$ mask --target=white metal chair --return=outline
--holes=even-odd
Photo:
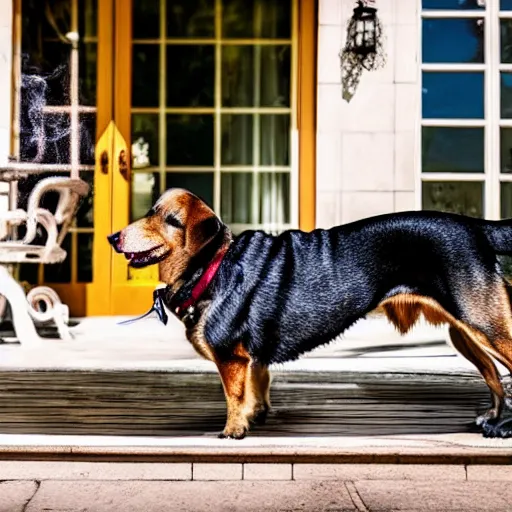
[[[62,262],[68,254],[61,246],[76,213],[80,200],[89,193],[89,186],[84,180],[65,177],[42,178],[32,190],[28,201],[27,210],[17,209],[0,213],[0,293],[3,304],[0,304],[0,315],[5,311],[6,300],[10,304],[15,332],[22,345],[38,345],[42,341],[35,328],[34,322],[45,324],[52,321],[56,324],[60,337],[64,340],[71,340],[71,335],[68,328],[69,314],[68,307],[61,302],[56,292],[49,287],[39,286],[32,289],[26,296],[22,287],[13,277],[11,271],[13,265],[18,263],[53,264]],[[50,191],[60,194],[55,214],[40,206],[43,195]],[[8,240],[10,232],[22,224],[26,224],[26,233],[23,239],[18,241]],[[33,244],[39,224],[47,231],[47,239],[45,245]]]

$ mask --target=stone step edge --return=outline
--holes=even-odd
[[[203,446],[199,447],[131,446],[70,446],[0,445],[0,461],[15,460],[24,461],[99,462],[131,462],[186,463],[225,463],[310,464],[361,464],[480,465],[512,465],[512,440],[508,441],[497,441],[501,446],[492,447],[437,446],[416,448],[372,447],[353,449],[323,448],[291,446],[281,447],[259,447],[241,448],[231,445],[225,448]]]

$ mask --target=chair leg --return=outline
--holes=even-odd
[[[5,267],[0,266],[0,294],[4,296],[11,306],[12,318],[14,329],[17,337],[21,344],[30,347],[40,346],[43,340],[37,333],[34,323],[29,312],[29,308],[24,291],[20,284],[16,281]]]
[[[62,303],[57,293],[51,288],[44,286],[39,286],[30,290],[27,296],[30,314],[36,322],[45,323],[53,321],[56,325],[60,338],[65,341],[71,341],[73,338],[69,330],[68,324],[69,320],[69,310],[67,306]],[[45,305],[45,311],[39,311],[39,305],[42,301]]]

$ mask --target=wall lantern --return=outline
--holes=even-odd
[[[382,42],[383,33],[381,24],[377,14],[377,10],[374,6],[374,0],[359,0],[353,10],[353,14],[348,23],[345,48],[340,52],[340,58],[342,77],[343,97],[348,103],[354,94],[360,79],[363,68],[369,71],[381,68],[385,63],[385,56],[383,51]]]

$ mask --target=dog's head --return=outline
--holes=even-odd
[[[161,196],[144,218],[136,221],[119,231],[108,236],[108,240],[116,252],[123,253],[129,261],[129,265],[135,268],[140,268],[159,263],[161,279],[169,284],[181,274],[187,267],[191,259],[217,235],[224,226],[212,210],[200,199],[190,192],[182,189],[170,189]]]

